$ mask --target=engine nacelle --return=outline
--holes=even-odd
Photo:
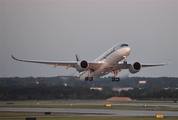
[[[132,64],[131,65],[129,69],[130,73],[134,73],[132,74],[139,72],[142,66],[139,62],[136,62]]]
[[[88,62],[85,60],[81,60],[83,61],[78,61],[77,66],[76,64],[76,69],[79,73],[80,72],[87,70],[89,66]]]

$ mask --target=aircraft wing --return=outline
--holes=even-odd
[[[24,62],[37,63],[49,65],[53,65],[54,67],[59,66],[73,67],[75,67],[75,66],[77,63],[77,61],[67,61],[69,62],[63,61],[46,61],[36,60],[32,60],[18,59],[11,55],[13,59],[19,61]]]
[[[118,63],[115,68],[116,69],[121,70],[125,69],[129,69],[132,64],[133,63]],[[140,63],[141,64],[141,68],[150,67],[162,66],[170,64],[170,62],[166,63],[162,63],[152,64],[146,64],[142,63],[144,64]]]
[[[141,64],[142,66],[142,68],[149,67],[151,67],[162,66],[170,64],[170,62],[166,63],[162,63],[154,64]]]
[[[70,68],[68,67],[72,68],[76,68],[76,66],[78,62],[79,61],[46,61],[36,60],[32,60],[18,59],[11,55],[11,56],[14,60],[23,62],[36,63],[42,64],[51,65],[55,67],[59,66],[63,66],[67,68],[66,69]],[[93,62],[88,62],[89,66],[88,70],[89,69],[93,69],[94,70],[98,69],[101,65],[101,63]]]

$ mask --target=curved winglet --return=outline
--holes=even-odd
[[[20,59],[15,58],[12,54],[11,57],[15,60],[20,61]]]

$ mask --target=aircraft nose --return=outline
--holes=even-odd
[[[125,47],[124,50],[127,57],[130,53],[130,47]]]

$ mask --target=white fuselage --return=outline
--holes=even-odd
[[[130,47],[127,45],[129,44],[119,43],[117,44],[104,53],[96,59],[95,58],[94,62],[103,63],[100,67],[100,68],[92,72],[91,71],[90,77],[93,77],[95,79],[108,74],[113,71],[113,69],[118,63],[119,62],[121,61],[130,54]],[[81,80],[85,80],[85,76],[86,77],[88,76],[88,72],[86,71],[82,72],[81,71],[79,78]]]

